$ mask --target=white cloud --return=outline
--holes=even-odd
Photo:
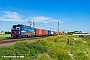
[[[26,22],[30,21],[39,22],[48,23],[61,21],[59,22],[62,23],[62,21],[54,19],[49,17],[41,16],[31,17],[24,19],[20,16],[21,15],[16,12],[4,11],[3,10],[3,14],[0,18],[0,21],[7,21],[20,22]]]
[[[60,21],[49,17],[41,16],[37,16],[35,17],[31,17],[30,21],[39,22],[48,23],[53,22],[57,22]],[[61,20],[60,23],[62,23]]]
[[[16,12],[5,12],[4,10],[4,12],[6,15],[5,16],[11,19],[20,19],[19,14]]]
[[[20,16],[17,12],[15,12],[3,11],[4,15],[0,17],[0,21],[11,21],[18,22],[22,22],[26,20],[22,20]]]
[[[31,20],[41,22],[39,21],[44,21],[52,19],[47,17],[42,16],[38,16],[36,17],[31,17]]]

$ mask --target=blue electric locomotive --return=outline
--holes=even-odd
[[[31,28],[30,26],[22,25],[23,24],[19,24],[17,25],[13,25],[11,31],[11,36],[14,37],[30,37],[35,36],[35,28]]]

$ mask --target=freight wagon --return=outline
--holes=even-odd
[[[16,25],[13,25],[11,31],[11,36],[14,37],[28,37],[41,36],[48,36],[55,35],[55,32],[53,31],[43,29],[33,28],[32,27],[20,24]]]

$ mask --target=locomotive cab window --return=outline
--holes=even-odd
[[[16,28],[16,25],[14,25],[13,28]]]
[[[13,25],[12,29],[16,29],[16,25]]]

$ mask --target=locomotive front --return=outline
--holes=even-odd
[[[11,29],[11,36],[14,37],[20,37],[21,34],[20,31],[21,33],[20,29],[20,25],[13,25]]]

